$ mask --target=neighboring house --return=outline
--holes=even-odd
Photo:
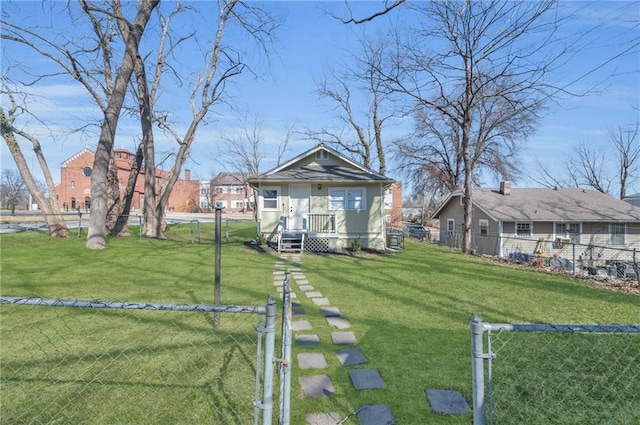
[[[258,233],[280,250],[303,250],[319,252],[334,252],[359,246],[379,250],[386,249],[386,234],[387,220],[391,225],[394,217],[401,217],[401,205],[392,205],[395,199],[401,200],[401,192],[399,197],[386,190],[394,187],[401,191],[401,186],[394,180],[373,171],[347,158],[336,151],[320,144],[266,173],[248,179],[248,183],[257,191],[257,204]],[[385,211],[385,207],[389,207],[389,215]],[[387,201],[385,206],[385,191]]]
[[[246,181],[246,176],[241,173],[236,173],[220,172],[211,182],[211,208],[223,208],[224,212],[235,213],[245,213],[253,210],[251,206],[252,191]]]
[[[56,189],[59,204],[64,211],[80,210],[89,211],[91,207],[91,177],[95,154],[90,150],[86,148],[62,163],[60,173],[61,180]],[[190,180],[190,170],[185,170],[185,178],[177,181],[171,194],[167,207],[169,211],[191,212],[200,211],[200,182]],[[135,153],[122,149],[114,149],[114,157],[121,193],[124,193],[132,166],[135,160]],[[144,203],[144,178],[145,172],[144,165],[134,185],[134,195],[132,199],[132,211],[140,210]],[[156,182],[158,190],[169,173],[163,170],[155,169]]]
[[[638,193],[631,195],[627,196],[623,199],[624,201],[629,203],[637,207],[640,207],[640,193]]]
[[[599,192],[578,188],[511,188],[509,182],[502,182],[499,189],[474,188],[472,194],[473,203],[472,218],[472,246],[478,253],[506,257],[513,252],[533,253],[539,240],[552,241],[551,245],[542,246],[546,254],[558,253],[570,259],[573,244],[578,245],[582,251],[589,246],[606,247],[631,250],[640,248],[640,209],[628,203]],[[463,192],[454,192],[449,195],[433,214],[433,218],[439,218],[441,243],[459,246],[463,229]]]

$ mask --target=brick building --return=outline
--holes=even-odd
[[[223,208],[225,212],[234,213],[245,213],[253,211],[252,204],[253,194],[252,190],[246,182],[246,175],[239,173],[220,172],[211,182],[211,190],[212,208]]]
[[[56,189],[59,204],[63,210],[68,211],[76,210],[87,211],[91,208],[91,177],[94,160],[94,153],[86,148],[62,163],[60,173],[61,180]],[[200,194],[202,190],[201,185],[207,186],[209,182],[201,182],[190,179],[190,171],[185,169],[185,177],[177,181],[170,197],[167,208],[169,211],[186,212],[197,212],[203,209],[201,205],[202,201]],[[125,190],[130,172],[135,160],[135,154],[124,149],[115,149],[114,156],[121,193]],[[132,203],[132,211],[139,211],[144,203],[144,182],[145,170],[143,166],[136,181]],[[155,169],[156,187],[160,188],[168,174],[165,170]]]

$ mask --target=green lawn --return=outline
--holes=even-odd
[[[387,387],[382,390],[354,391],[347,370],[338,363],[330,340],[331,330],[317,308],[300,293],[298,297],[322,344],[304,351],[324,352],[329,367],[322,372],[331,376],[336,395],[325,399],[301,399],[297,377],[318,372],[294,368],[292,395],[292,424],[303,424],[306,413],[336,411],[345,416],[363,404],[388,404],[398,424],[468,424],[471,418],[431,415],[423,390],[430,388],[455,389],[471,400],[471,365],[468,323],[473,313],[479,312],[486,321],[625,324],[639,323],[640,298],[586,285],[564,278],[471,258],[437,246],[407,241],[404,253],[383,256],[303,255],[302,269],[311,284],[347,317],[358,339],[357,346],[370,362],[358,367],[379,369]],[[6,380],[7,364],[34,363],[31,373],[40,378],[37,366],[47,341],[53,331],[64,341],[80,329],[86,335],[80,342],[64,342],[58,357],[67,359],[87,340],[107,353],[118,352],[118,343],[133,351],[124,357],[136,359],[116,371],[123,376],[100,380],[103,389],[91,381],[92,367],[84,358],[55,365],[57,375],[37,383],[49,389],[53,399],[42,402],[27,394],[17,394],[9,404],[3,396],[1,421],[6,424],[10,413],[71,403],[65,394],[81,384],[86,393],[78,403],[100,400],[117,380],[119,392],[129,385],[143,386],[139,397],[147,404],[154,397],[164,400],[159,404],[151,404],[151,422],[170,417],[173,423],[200,423],[205,419],[219,424],[224,419],[234,421],[233,413],[219,412],[224,400],[236,400],[224,388],[224,383],[249,387],[238,398],[253,392],[249,369],[243,376],[232,376],[233,369],[246,369],[256,355],[244,341],[254,325],[253,319],[229,323],[231,342],[212,356],[207,338],[215,337],[209,317],[142,314],[114,314],[114,321],[105,326],[103,318],[78,310],[56,313],[33,314],[41,308],[2,307],[2,381],[2,394],[29,381]],[[0,242],[0,293],[5,296],[33,296],[60,298],[173,303],[213,303],[213,226],[202,225],[202,244],[192,244],[189,225],[171,226],[167,232],[168,240],[149,240],[136,237],[111,239],[107,249],[100,251],[85,250],[83,237],[57,241],[37,232],[2,236]],[[242,243],[255,235],[255,223],[232,223],[229,230],[230,242],[222,245],[222,303],[241,305],[264,305],[269,294],[275,294],[272,273],[277,256],[245,248]],[[193,385],[176,382],[157,391],[154,381],[167,379],[158,375],[156,364],[177,368]],[[110,416],[108,407],[104,412],[94,412],[102,423],[139,422],[141,411],[127,412],[125,419]],[[22,352],[25,337],[35,331],[36,357]],[[178,397],[171,397],[180,386],[190,387]],[[109,362],[109,356],[120,356],[100,354],[99,362]],[[193,348],[195,358],[184,353],[185,347]],[[79,411],[75,417],[85,417],[81,407],[72,406]],[[294,365],[299,349],[294,347]],[[204,345],[210,354],[201,354]],[[56,332],[50,328],[63,324]]]

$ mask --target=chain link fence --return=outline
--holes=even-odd
[[[562,272],[573,275],[620,279],[640,285],[640,249],[632,248],[575,243],[561,238],[553,240],[538,238],[487,235],[485,236],[473,235],[472,242],[472,250],[479,255],[487,255],[499,257],[509,261],[557,272]],[[460,249],[462,245],[462,232],[444,232],[439,240],[441,244]]]
[[[496,424],[616,424],[623,425],[640,423],[640,325],[619,326],[607,325],[544,325],[483,323],[478,314],[471,320],[473,379],[473,425]]]
[[[58,423],[91,424],[152,423],[271,424],[272,408],[273,358],[275,339],[275,303],[272,298],[267,305],[251,307],[107,302],[30,298],[1,297],[0,302],[2,321],[2,355],[0,359],[0,383],[2,387],[2,402],[0,406],[0,424],[45,424]],[[218,312],[220,316],[219,327],[214,326],[214,316]]]

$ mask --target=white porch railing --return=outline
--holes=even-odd
[[[306,224],[305,229],[309,233],[329,233],[333,234],[337,233],[336,218],[335,214],[306,214]]]

